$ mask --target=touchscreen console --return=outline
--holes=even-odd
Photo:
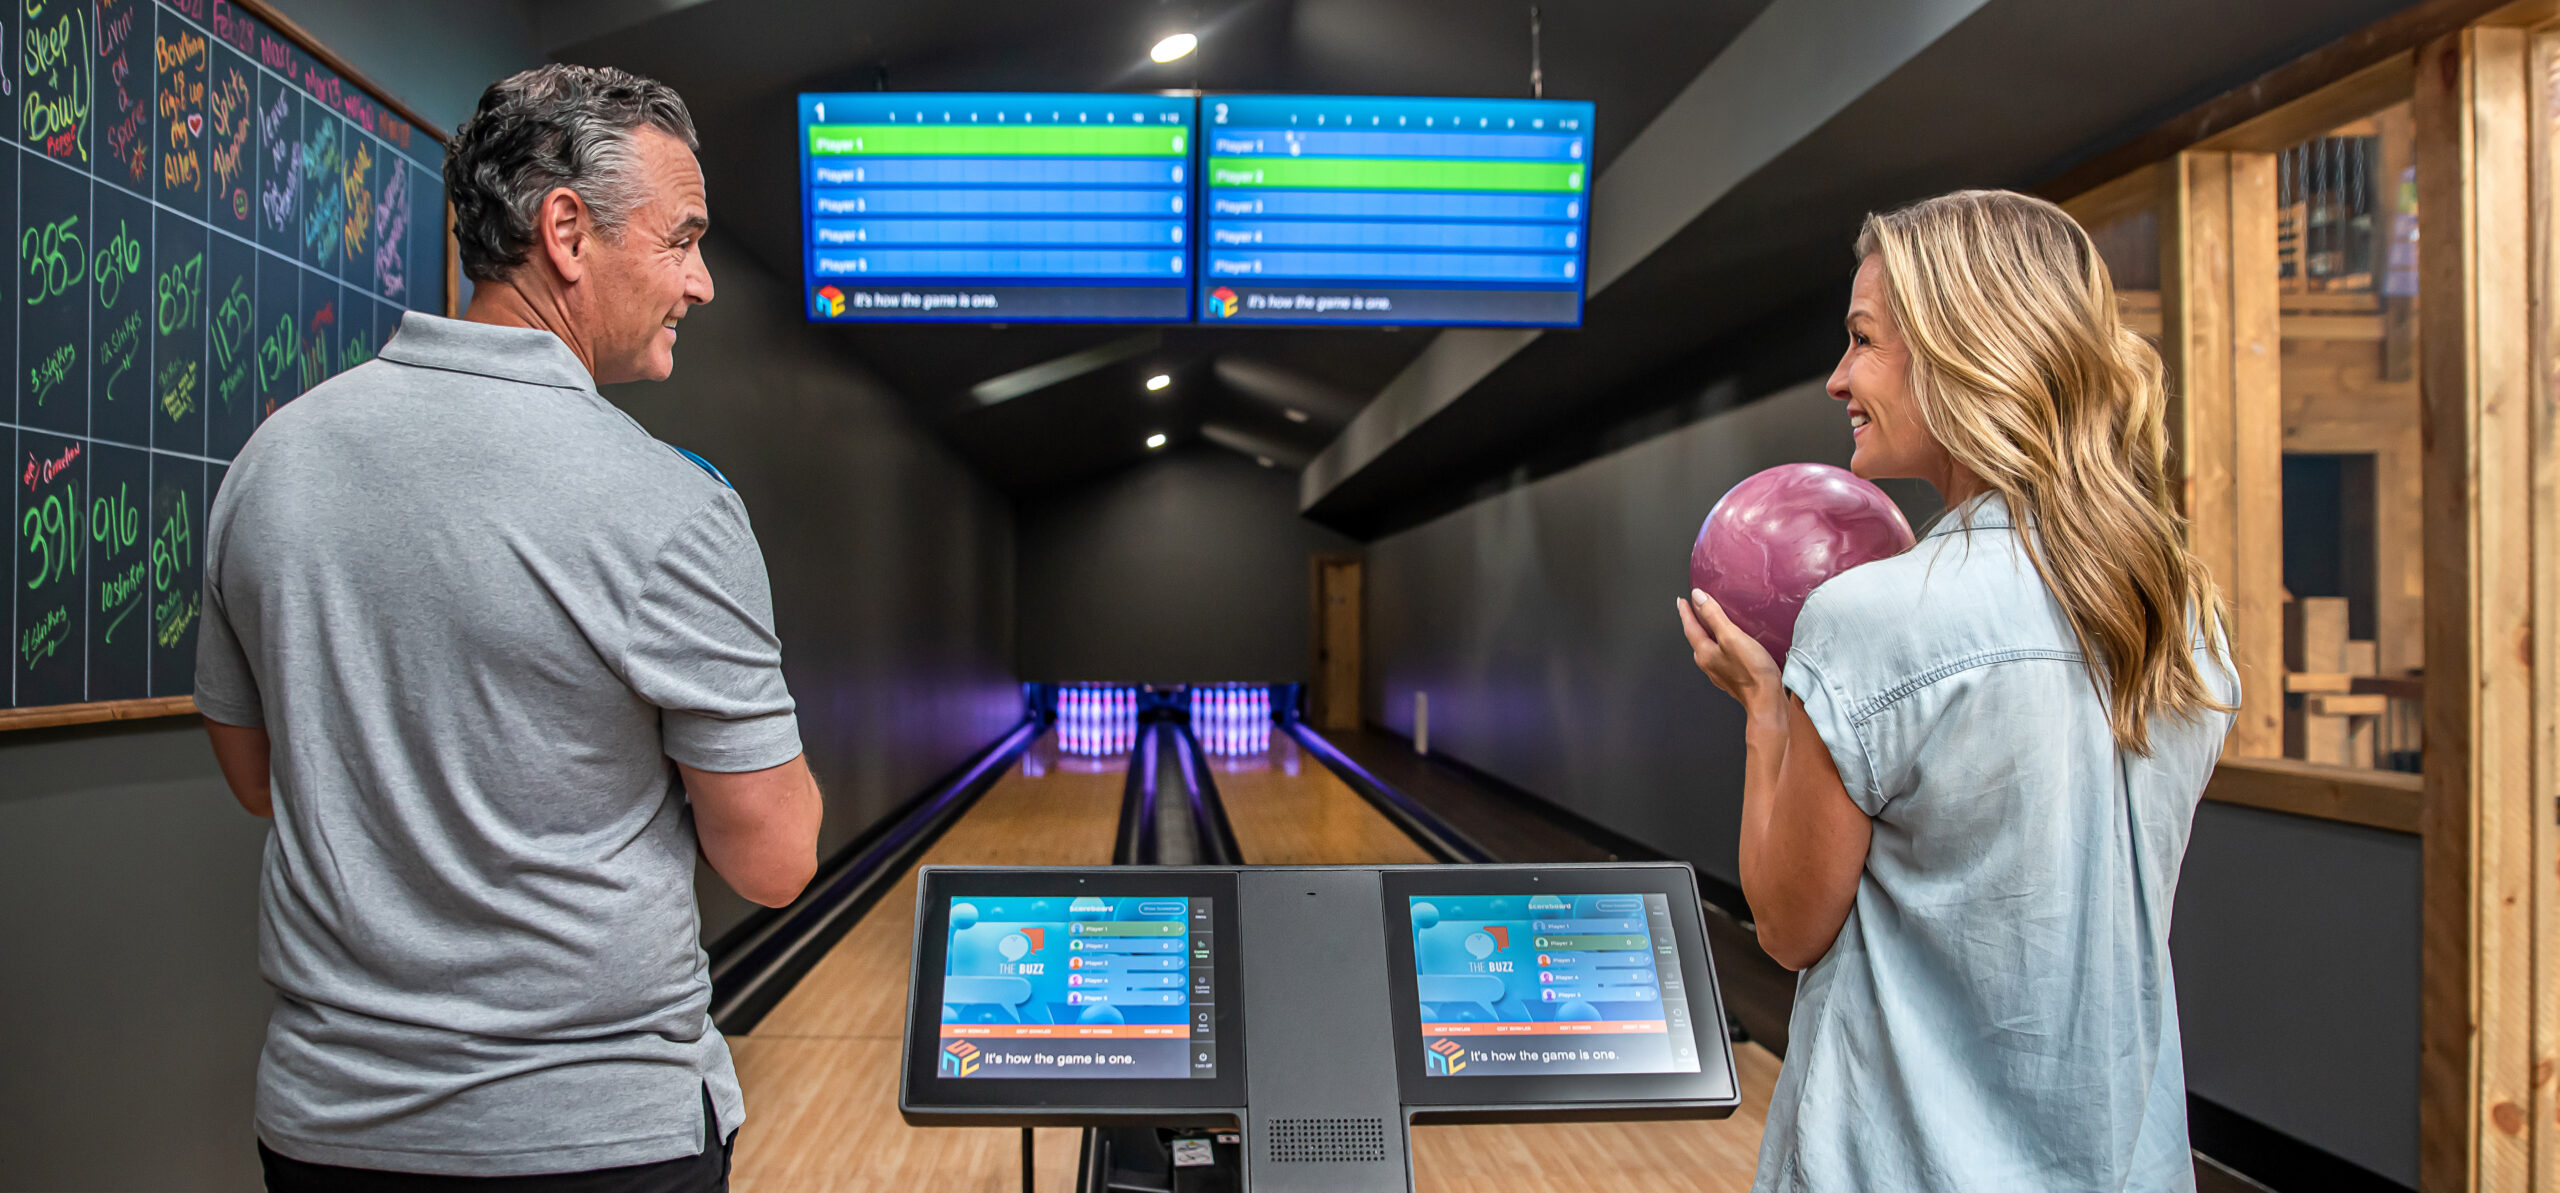
[[[1695,1073],[1700,1067],[1666,895],[1655,892],[1568,895],[1419,895],[1407,897],[1425,1072],[1432,1077],[1571,1074]]]
[[[946,958],[940,986],[938,1076],[953,1079],[1179,1079],[1216,1077],[1213,900],[1208,897],[1093,896],[1053,890],[1018,896],[953,896],[948,900]]]
[[[1402,1126],[1411,1122],[1724,1117],[1740,1102],[1692,870],[1674,862],[1553,866],[1240,867],[996,869],[927,867],[921,871],[900,1112],[915,1125],[1236,1125],[1243,1129],[1249,1185],[1262,1193],[1408,1189],[1411,1175]]]

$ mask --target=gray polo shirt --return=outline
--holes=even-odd
[[[271,416],[236,459],[210,512],[196,699],[205,716],[272,735],[274,818],[261,879],[261,969],[278,994],[259,1068],[256,1129],[275,1151],[311,1162],[455,1175],[544,1174],[651,1162],[699,1153],[706,1085],[725,1136],[744,1116],[728,1049],[708,1017],[709,984],[691,882],[699,844],[671,759],[708,771],[743,772],[785,763],[801,751],[762,560],[741,501],[716,474],[655,439],[599,396],[581,362],[553,335],[410,314],[376,359],[330,380]]]

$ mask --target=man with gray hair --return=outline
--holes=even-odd
[[[598,394],[597,384],[668,377],[680,320],[714,293],[698,247],[709,218],[690,115],[666,86],[616,70],[550,65],[494,84],[455,135],[445,167],[463,268],[477,285],[463,320],[410,314],[377,356],[274,413],[236,459],[210,514],[196,699],[228,785],[247,811],[273,819],[261,880],[260,967],[277,994],[257,1077],[256,1130],[270,1190],[431,1190],[506,1176],[515,1191],[725,1189],[729,1145],[745,1111],[727,1047],[708,1016],[709,985],[692,884],[696,853],[745,898],[776,907],[794,899],[813,873],[820,807],[784,681],[765,568],[739,498],[710,464],[655,440]]]

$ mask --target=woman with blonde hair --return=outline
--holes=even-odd
[[[2192,817],[2238,702],[2215,586],[2186,547],[2164,467],[2162,367],[2156,351],[2121,323],[2108,271],[2085,231],[2055,205],[2014,193],[1966,190],[1868,218],[1857,243],[1846,350],[1827,387],[1846,407],[1858,476],[1924,478],[1950,509],[1911,551],[1840,574],[1808,598],[1783,667],[1698,591],[1679,610],[1696,665],[1748,711],[1740,874],[1765,949],[1802,975],[1761,1151],[1757,1191],[2191,1190],[2178,1022],[2168,943],[2173,896]]]

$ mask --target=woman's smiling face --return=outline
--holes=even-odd
[[[1825,387],[1833,397],[1845,403],[1855,444],[1850,470],[1861,478],[1917,477],[1940,483],[1953,463],[1928,429],[1911,387],[1911,354],[1893,314],[1880,255],[1863,259],[1856,273],[1846,322],[1849,344]]]

